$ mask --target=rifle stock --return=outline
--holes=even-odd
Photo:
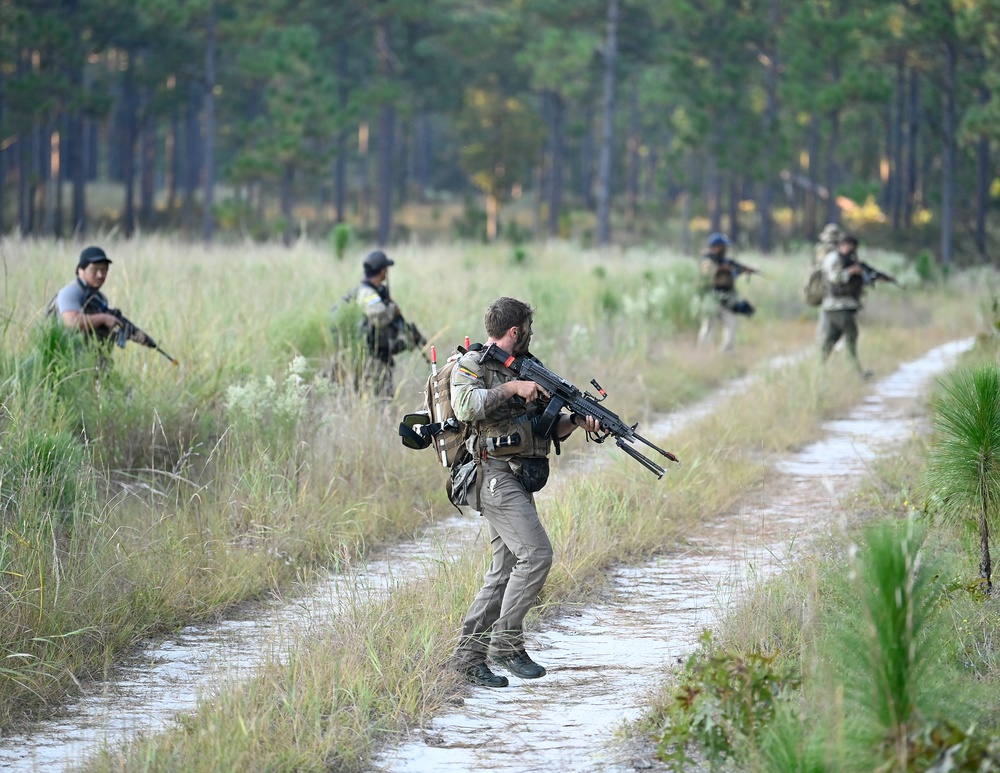
[[[534,381],[549,393],[549,402],[542,415],[544,426],[549,429],[553,428],[564,406],[573,414],[592,417],[599,423],[602,434],[590,433],[590,437],[597,442],[601,442],[614,435],[616,444],[625,453],[661,479],[666,470],[634,446],[641,443],[673,462],[680,463],[676,456],[656,445],[636,432],[637,424],[629,425],[618,415],[601,405],[607,394],[594,379],[590,382],[600,394],[600,398],[578,388],[568,381],[543,366],[540,362],[530,355],[514,357],[492,343],[484,352],[484,357],[489,357],[502,363],[524,380]]]

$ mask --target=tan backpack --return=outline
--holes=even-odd
[[[443,466],[450,471],[446,487],[448,498],[459,511],[467,515],[478,515],[479,486],[481,478],[478,461],[467,448],[470,426],[455,417],[451,399],[451,375],[457,363],[467,351],[481,349],[482,344],[454,348],[441,369],[436,368],[435,352],[432,346],[432,372],[425,385],[425,410],[405,415],[398,429],[404,446],[419,450],[434,445],[435,452]]]
[[[470,455],[465,444],[468,426],[456,418],[451,400],[451,375],[460,358],[470,350],[481,348],[481,344],[474,344],[470,347],[458,346],[452,351],[442,367],[437,368],[435,363],[426,383],[424,396],[425,406],[422,411],[404,416],[398,431],[406,447],[420,449],[433,446],[442,466],[450,469],[468,459]]]
[[[811,272],[803,289],[803,296],[806,303],[811,306],[820,306],[823,300],[825,292],[823,273],[821,268],[817,268]]]
[[[469,455],[465,445],[467,434],[467,426],[455,417],[451,399],[451,377],[456,364],[467,351],[482,348],[480,344],[474,344],[468,348],[461,346],[456,347],[448,357],[443,366],[429,376],[425,389],[426,411],[434,423],[440,426],[440,430],[433,438],[433,444],[443,466],[449,469]]]

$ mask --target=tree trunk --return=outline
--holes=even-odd
[[[383,104],[380,108],[379,122],[378,155],[378,218],[377,241],[380,247],[388,245],[391,233],[392,199],[392,160],[394,140],[394,111],[391,105]]]
[[[369,160],[368,156],[369,142],[369,126],[367,122],[362,122],[359,127],[358,138],[358,216],[361,229],[367,230],[369,218],[370,184],[369,186]]]
[[[775,182],[773,174],[775,169],[778,101],[777,95],[778,57],[777,45],[773,38],[769,38],[764,76],[765,93],[764,132],[766,137],[763,166],[765,173],[759,204],[759,246],[763,254],[768,254],[773,250],[772,212]],[[773,34],[777,34],[778,22],[778,5],[776,0],[769,2],[769,25]]]
[[[194,212],[196,193],[198,186],[200,174],[200,155],[201,151],[200,134],[199,106],[202,102],[200,90],[196,83],[190,86],[190,98],[187,105],[184,151],[185,170],[184,189],[184,200],[182,210],[182,222],[183,230],[190,236],[194,231]]]
[[[692,200],[696,168],[696,159],[690,150],[686,152],[685,167],[686,182],[682,193],[683,199],[681,217],[681,249],[683,254],[692,254],[692,243],[690,226],[692,215]]]
[[[952,263],[954,176],[955,164],[956,88],[955,83],[957,58],[956,41],[950,36],[944,40],[945,56],[945,66],[943,76],[943,94],[942,137],[943,141],[942,164],[941,248],[941,262],[945,265]]]
[[[603,127],[598,173],[598,245],[607,246],[610,242],[611,174],[614,130],[615,92],[615,72],[617,48],[617,29],[619,14],[619,0],[608,0],[607,33],[604,52],[604,68]]]
[[[839,149],[840,127],[840,109],[832,109],[829,114],[830,125],[831,129],[827,153],[826,183],[827,193],[827,201],[826,212],[827,222],[839,222],[841,217],[840,209],[837,200],[836,191],[838,180],[837,154]]]
[[[593,126],[594,122],[593,105],[588,101],[585,108],[584,129],[584,135],[581,144],[580,167],[580,180],[581,196],[587,211],[596,212],[597,206],[594,196],[594,176],[593,172],[594,144]]]
[[[903,171],[904,167],[903,160],[905,109],[906,78],[905,63],[901,58],[897,65],[894,99],[894,109],[890,114],[891,158],[887,200],[888,210],[891,214],[892,227],[895,232],[902,228],[903,218]]]
[[[819,165],[820,129],[818,114],[811,115],[808,137],[808,173],[811,185],[806,191],[805,212],[805,221],[804,225],[807,239],[814,242],[817,237],[817,213],[818,209],[817,194],[817,188],[819,177]]]
[[[75,107],[68,117],[68,134],[66,138],[67,164],[66,176],[71,182],[71,232],[77,236],[86,233],[86,177],[84,131],[85,121],[81,107]],[[84,99],[89,86],[86,82],[84,69],[86,65],[82,62],[70,64],[69,71],[69,79],[73,93]],[[69,7],[71,18],[75,20],[78,13],[78,0],[70,0]],[[74,33],[74,44],[82,53],[81,29],[76,29]]]
[[[992,579],[991,581],[992,567],[989,540],[988,514],[986,511],[986,503],[988,499],[983,491],[984,495],[984,503],[983,510],[979,515],[979,525],[980,551],[981,555],[979,569],[979,577],[983,581],[984,593],[988,596],[992,595]]]
[[[396,189],[395,206],[404,206],[409,198],[409,187],[411,176],[411,147],[413,143],[414,123],[412,119],[404,117],[397,137],[398,143],[398,156],[396,164],[398,171],[396,178]]]
[[[377,243],[383,247],[388,244],[391,230],[392,200],[392,161],[394,138],[394,112],[391,104],[383,101],[379,110],[377,190],[378,214]],[[388,23],[384,18],[379,21],[375,31],[375,48],[378,59],[378,69],[382,83],[386,83],[391,79],[390,48]]]
[[[40,127],[38,163],[38,196],[41,213],[40,234],[48,236],[54,235],[55,183],[53,177],[57,172],[58,164],[53,168],[53,158],[54,152],[58,147],[58,134],[52,130],[51,125],[47,122]]]
[[[417,122],[417,140],[414,152],[415,174],[417,186],[417,200],[421,203],[426,202],[426,196],[431,184],[431,152],[432,144],[430,116],[425,112],[419,115]]]
[[[280,207],[285,225],[283,232],[283,242],[286,247],[291,245],[294,240],[294,229],[292,187],[294,176],[294,165],[289,162],[284,164],[280,184]]]
[[[68,149],[69,177],[71,181],[71,232],[76,235],[83,235],[87,228],[86,205],[86,173],[84,136],[85,132],[85,120],[79,110],[75,110],[70,116],[69,123]]]
[[[486,237],[488,242],[492,244],[496,241],[499,228],[499,220],[498,216],[499,210],[499,203],[497,197],[489,193],[486,198],[486,213],[487,217],[486,224]]]
[[[178,112],[175,108],[172,114],[166,138],[165,150],[166,188],[166,208],[168,215],[172,216],[176,204],[177,182],[181,174],[182,167],[179,161],[181,157],[179,149],[180,122]]]
[[[990,138],[985,134],[981,134],[977,143],[977,176],[975,240],[976,246],[981,258],[986,258],[986,214],[989,207],[990,149]],[[981,86],[979,91],[980,103],[984,105],[990,101],[990,89]]]
[[[719,171],[717,161],[713,159],[708,172],[708,203],[710,214],[710,230],[718,232],[722,230],[723,195],[722,194],[723,184],[722,173]]]
[[[916,69],[911,69],[909,80],[909,90],[907,112],[907,149],[906,178],[903,221],[907,226],[912,225],[917,199],[918,181],[917,144],[920,121],[919,75]]]
[[[204,130],[204,182],[202,231],[204,241],[209,242],[213,239],[215,225],[213,208],[214,204],[215,164],[215,102],[216,70],[216,40],[217,0],[211,0],[206,31],[205,80],[206,86],[204,98],[205,125]]]
[[[31,145],[29,132],[23,131],[17,137],[18,157],[18,218],[19,228],[23,237],[31,234],[31,198],[30,193]]]
[[[53,150],[53,162],[52,179],[54,190],[54,212],[52,233],[58,239],[62,238],[65,218],[63,188],[62,184],[65,176],[63,159],[66,151],[64,146],[68,138],[69,118],[65,113],[60,113],[60,118],[58,125],[62,127],[61,131],[55,135],[55,141],[57,145]]]
[[[563,180],[563,170],[565,151],[565,102],[561,94],[555,92],[551,93],[551,158],[549,194],[549,234],[554,237],[560,237],[560,220],[562,212]]]
[[[139,219],[142,226],[147,229],[152,229],[155,201],[155,181],[156,159],[155,128],[151,117],[147,117],[140,133],[141,140],[140,144],[141,150],[140,157],[141,161],[140,182],[140,206]]]
[[[739,219],[739,206],[741,199],[740,192],[741,188],[739,175],[734,172],[729,172],[729,194],[728,198],[729,208],[728,216],[729,224],[729,237],[735,246],[741,235],[740,231],[741,227]]]
[[[124,186],[124,203],[122,229],[126,239],[134,235],[135,225],[134,191],[135,171],[136,105],[136,92],[134,78],[134,71],[136,63],[134,53],[130,49],[127,53],[128,62],[124,73],[121,118],[120,123],[121,139],[121,173]]]
[[[336,138],[336,155],[333,172],[334,178],[334,202],[336,223],[343,223],[345,216],[346,188],[346,163],[347,129],[342,127],[338,132]],[[349,98],[348,63],[348,51],[346,42],[342,42],[338,49],[337,66],[338,94],[338,106],[342,113],[346,110]]]
[[[629,96],[629,129],[627,143],[627,184],[626,207],[626,221],[630,227],[634,227],[636,218],[638,194],[639,160],[639,121],[638,88],[637,80],[633,79],[632,87]]]

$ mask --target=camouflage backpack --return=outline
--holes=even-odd
[[[817,268],[811,272],[803,289],[803,296],[806,303],[811,306],[820,306],[823,300],[825,292],[823,273],[821,268]]]

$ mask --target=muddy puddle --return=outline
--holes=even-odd
[[[838,493],[851,487],[850,479],[885,446],[913,431],[912,399],[972,341],[941,347],[876,384],[872,395],[847,419],[829,423],[825,440],[784,461],[777,473],[791,480],[781,501],[749,503],[741,512],[721,518],[714,537],[691,543],[687,551],[662,557],[647,565],[616,571],[613,596],[607,603],[574,609],[532,636],[528,646],[550,673],[535,683],[514,678],[506,690],[470,690],[462,706],[388,750],[376,763],[377,769],[396,771],[608,771],[647,767],[647,761],[634,761],[612,743],[616,726],[639,715],[645,692],[653,686],[664,664],[690,653],[704,627],[747,583],[776,569],[789,556],[789,544],[831,521]],[[434,570],[438,562],[480,548],[479,523],[456,517],[435,525],[415,541],[403,543],[350,572],[327,575],[294,598],[248,607],[246,614],[208,625],[187,627],[171,638],[149,644],[103,681],[89,685],[54,717],[23,733],[0,738],[0,769],[15,771],[54,771],[73,766],[101,747],[167,728],[179,714],[194,711],[198,699],[248,677],[268,658],[280,659],[312,628],[330,621],[361,589],[375,594]],[[754,375],[732,382],[702,401],[644,428],[646,437],[660,438],[710,414],[730,395],[744,390]],[[773,361],[770,367],[780,367],[798,358],[794,356]]]

